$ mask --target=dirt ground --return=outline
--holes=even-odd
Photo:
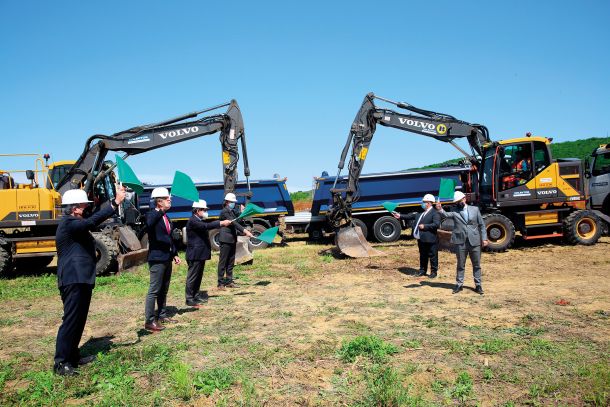
[[[536,375],[553,380],[545,370],[552,369],[553,361],[537,361],[518,352],[462,352],[451,347],[481,344],[482,338],[522,327],[541,328],[544,332],[540,337],[557,343],[572,342],[585,361],[607,363],[610,326],[610,238],[605,237],[592,247],[556,245],[549,243],[522,243],[506,253],[484,254],[482,261],[484,296],[476,295],[468,261],[464,291],[456,296],[451,293],[455,280],[455,255],[441,251],[438,278],[417,277],[418,257],[416,244],[410,239],[379,246],[388,255],[369,259],[342,259],[330,256],[330,245],[310,245],[300,239],[290,239],[288,247],[268,249],[257,253],[254,265],[240,267],[238,273],[240,288],[221,292],[214,289],[215,260],[207,266],[204,287],[210,295],[209,302],[200,310],[194,311],[184,306],[184,269],[175,273],[168,301],[179,322],[160,334],[142,336],[143,296],[147,287],[146,268],[138,270],[142,282],[131,291],[122,294],[105,285],[96,289],[82,342],[98,338],[112,338],[112,346],[136,346],[153,341],[191,344],[184,357],[194,369],[249,358],[260,360],[259,367],[249,372],[256,385],[256,401],[266,405],[349,405],[358,390],[347,390],[339,384],[359,369],[358,363],[346,366],[337,360],[336,352],[343,341],[356,335],[375,335],[404,349],[390,363],[398,369],[415,366],[406,380],[414,393],[435,404],[453,404],[446,392],[434,392],[434,382],[447,386],[460,370],[469,370],[475,381],[474,396],[468,404],[497,405],[512,399],[517,405],[529,403]],[[1,306],[20,322],[0,325],[0,361],[19,360],[30,368],[48,368],[52,360],[54,339],[61,318],[61,301],[50,291],[39,298],[0,300]],[[199,396],[185,404],[210,405],[218,401],[219,393],[209,397]],[[9,392],[27,385],[18,373],[4,388]],[[275,349],[273,356],[245,352],[244,348]],[[230,348],[215,346],[228,336],[241,345]],[[552,404],[558,392],[537,397],[537,403]],[[495,380],[482,380],[482,368],[495,370]],[[585,405],[585,393],[577,394],[567,404]],[[590,344],[607,356],[582,350],[583,344]],[[515,380],[501,380],[503,374]],[[413,340],[416,346],[405,346]]]

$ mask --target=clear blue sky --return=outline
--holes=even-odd
[[[309,189],[313,178],[325,170],[334,173],[351,124],[365,94],[369,92],[488,126],[493,140],[521,136],[528,132],[561,141],[607,136],[610,131],[610,1],[523,1],[501,2],[479,1],[345,1],[261,2],[155,1],[0,1],[0,117],[3,153],[49,152],[54,160],[77,158],[88,136],[97,133],[107,134],[236,99],[244,115],[252,178],[271,178],[275,172],[287,177],[290,191]],[[221,152],[216,134],[130,158],[128,162],[144,182],[170,182],[176,168],[204,181],[221,181]],[[396,170],[438,162],[460,156],[451,146],[412,134],[380,127],[376,134],[363,173]]]

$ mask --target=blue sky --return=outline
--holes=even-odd
[[[313,178],[325,170],[334,175],[351,124],[365,94],[369,92],[488,126],[492,139],[500,140],[531,133],[564,141],[609,135],[610,109],[610,1],[523,1],[501,2],[477,1],[296,2],[116,1],[93,2],[71,1],[0,1],[0,119],[4,153],[50,153],[53,160],[75,159],[82,151],[86,137],[96,133],[109,134],[141,124],[154,122],[235,99],[239,102],[244,117],[252,179],[270,178],[276,173],[287,177],[290,191],[309,189]],[[128,162],[144,182],[170,182],[176,169],[203,181],[221,181],[221,152],[216,134],[129,158]],[[460,156],[451,146],[409,133],[378,127],[363,173],[411,168]],[[0,169],[14,164],[4,161]]]

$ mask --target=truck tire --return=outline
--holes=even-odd
[[[498,252],[505,251],[513,245],[515,237],[515,228],[511,220],[505,216],[500,214],[488,214],[483,216],[486,227],[487,235],[489,243],[485,250],[492,252]]]
[[[352,223],[353,221],[354,226],[357,226],[361,228],[362,235],[368,240],[368,228],[365,222],[360,219],[354,218],[352,218]]]
[[[0,246],[0,276],[5,277],[10,275],[13,270],[12,259],[12,255],[10,251],[10,246]]]
[[[99,233],[91,233],[94,237],[97,262],[96,263],[96,275],[101,275],[108,274],[116,270],[117,264],[117,258],[119,251],[115,241],[111,237],[106,234],[97,232]]]
[[[564,219],[563,226],[565,240],[570,244],[592,245],[596,243],[601,235],[601,230],[600,221],[597,215],[591,211],[587,210],[579,210],[572,213],[566,218]]]
[[[373,232],[376,239],[380,242],[392,242],[396,241],[400,238],[401,232],[401,222],[392,216],[382,216],[376,220],[373,226]]]
[[[268,243],[254,238],[250,238],[248,242],[249,249],[252,253],[252,251],[262,249],[267,247]],[[260,224],[254,224],[250,230],[255,237],[259,235],[264,232],[267,228]]]
[[[220,250],[220,246],[219,237],[220,229],[214,229],[209,231],[209,237],[210,241],[211,249],[215,251],[219,251]]]
[[[308,239],[311,241],[318,242],[322,240],[323,240],[324,236],[322,228],[319,227],[315,227],[308,230]]]

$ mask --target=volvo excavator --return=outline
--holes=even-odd
[[[550,148],[551,139],[544,137],[535,137],[528,133],[526,137],[493,142],[485,125],[467,123],[450,115],[419,108],[404,102],[397,102],[369,93],[365,97],[352,125],[338,165],[338,172],[332,192],[332,207],[327,214],[328,220],[336,231],[336,241],[340,251],[350,257],[367,257],[384,254],[370,246],[352,219],[351,206],[358,198],[358,182],[377,124],[390,127],[449,143],[461,152],[470,164],[470,171],[462,178],[463,190],[470,203],[479,206],[484,216],[489,242],[488,251],[503,251],[512,246],[517,231],[526,239],[563,237],[568,243],[590,245],[596,243],[601,233],[600,220],[594,212],[587,209],[582,161],[578,160],[552,160]],[[335,188],[349,152],[350,156],[345,188]],[[466,151],[454,142],[459,138],[466,138],[470,147],[470,152]],[[376,107],[376,100],[391,104],[404,111]],[[430,185],[431,192],[439,186]]]
[[[97,210],[106,201],[114,198],[116,181],[114,169],[116,164],[105,159],[110,151],[125,153],[122,158],[219,132],[222,149],[223,177],[225,193],[234,192],[238,176],[239,144],[242,150],[244,171],[249,191],[241,194],[247,200],[252,196],[249,180],[250,172],[248,163],[243,120],[239,106],[234,99],[229,102],[160,122],[131,128],[111,135],[96,134],[87,139],[83,152],[75,162],[61,162],[26,173],[30,183],[18,186],[7,175],[8,183],[0,191],[0,274],[8,274],[20,260],[29,259],[29,265],[47,266],[55,253],[54,235],[61,216],[61,196],[66,190],[82,188],[93,202],[93,211]],[[122,270],[141,263],[146,259],[147,249],[142,238],[142,223],[134,204],[122,207],[118,217],[106,222],[94,234],[98,259],[96,273],[101,274],[115,270]],[[236,257],[245,257],[250,253],[246,241],[239,245]],[[223,108],[227,111],[213,114],[209,113]],[[41,158],[35,161],[42,166]],[[41,180],[36,179],[39,172]]]

